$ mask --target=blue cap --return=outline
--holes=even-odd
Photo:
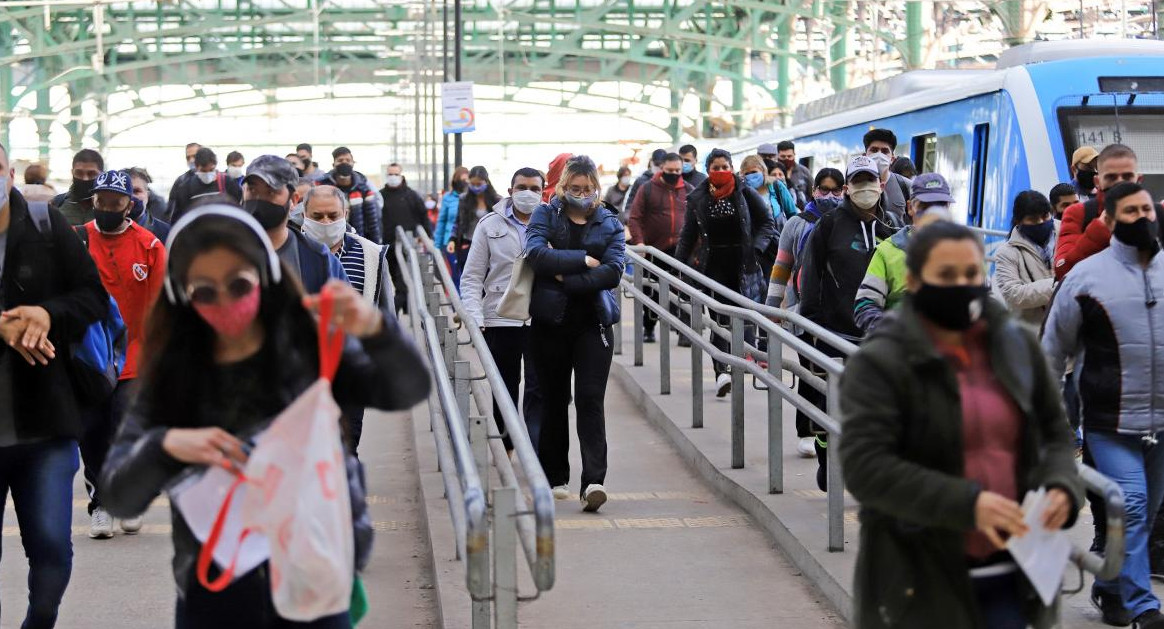
[[[110,170],[99,174],[96,178],[92,190],[94,194],[100,191],[112,191],[132,198],[132,185],[129,173],[123,170]]]
[[[923,173],[914,178],[911,185],[911,197],[925,203],[933,203],[937,202],[954,203],[955,201],[951,194],[949,186],[945,178],[937,173]]]

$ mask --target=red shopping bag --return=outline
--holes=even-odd
[[[321,298],[320,348],[321,378],[287,407],[258,439],[246,465],[222,505],[215,525],[199,556],[197,571],[200,584],[213,591],[221,591],[233,580],[234,560],[214,582],[208,579],[209,567],[233,498],[241,500],[244,526],[240,541],[253,532],[262,532],[270,542],[270,577],[274,607],[282,618],[297,621],[308,621],[349,611],[354,573],[354,537],[344,453],[339,424],[341,412],[331,394],[331,383],[342,356],[343,340],[340,330],[329,331],[333,300],[326,288]]]

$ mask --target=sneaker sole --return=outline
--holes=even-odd
[[[607,501],[607,495],[605,491],[597,490],[590,493],[585,499],[585,504],[583,508],[583,512],[597,512],[602,505]]]
[[[115,536],[112,532],[104,533],[98,533],[90,532],[88,535],[90,539],[111,539]]]
[[[717,390],[717,398],[721,398],[726,397],[731,390],[731,386],[730,382],[722,386]]]

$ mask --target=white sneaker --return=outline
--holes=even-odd
[[[570,498],[571,493],[568,485],[560,485],[552,488],[552,493],[555,500],[566,500]]]
[[[720,398],[724,397],[730,393],[732,385],[730,373],[721,373],[716,378],[716,383],[717,391],[716,396]]]
[[[797,453],[803,458],[813,458],[816,456],[815,447],[815,438],[810,436],[806,437],[800,438],[797,445]]]
[[[604,487],[599,484],[593,484],[588,486],[583,493],[581,500],[584,512],[597,512],[602,505],[607,501],[607,494]]]
[[[114,537],[113,528],[113,520],[109,513],[102,508],[98,507],[93,512],[90,517],[90,522],[89,537],[93,539],[108,539]]]
[[[132,535],[137,533],[141,530],[143,523],[143,518],[140,516],[134,518],[124,519],[120,520],[120,527],[123,533]]]

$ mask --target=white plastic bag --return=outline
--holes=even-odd
[[[284,619],[305,622],[349,611],[355,572],[353,523],[344,452],[339,425],[341,411],[331,395],[331,380],[338,368],[343,346],[342,335],[337,331],[329,335],[326,323],[331,319],[332,299],[325,289],[321,303],[320,348],[322,377],[285,409],[259,437],[242,473],[238,474],[223,499],[197,562],[197,578],[206,589],[219,592],[229,586],[239,562],[239,553],[221,553],[219,546],[244,550],[259,533],[267,539],[272,597],[276,612]],[[207,576],[212,559],[224,569],[218,578],[211,582]],[[236,499],[241,507],[231,508]]]
[[[245,474],[254,484],[244,497],[244,519],[259,531],[265,532],[270,542],[270,576],[274,606],[281,617],[289,620],[308,621],[348,611],[354,574],[354,540],[349,491],[339,426],[340,410],[332,398],[330,381],[320,379],[279,416],[259,440],[246,465]]]

